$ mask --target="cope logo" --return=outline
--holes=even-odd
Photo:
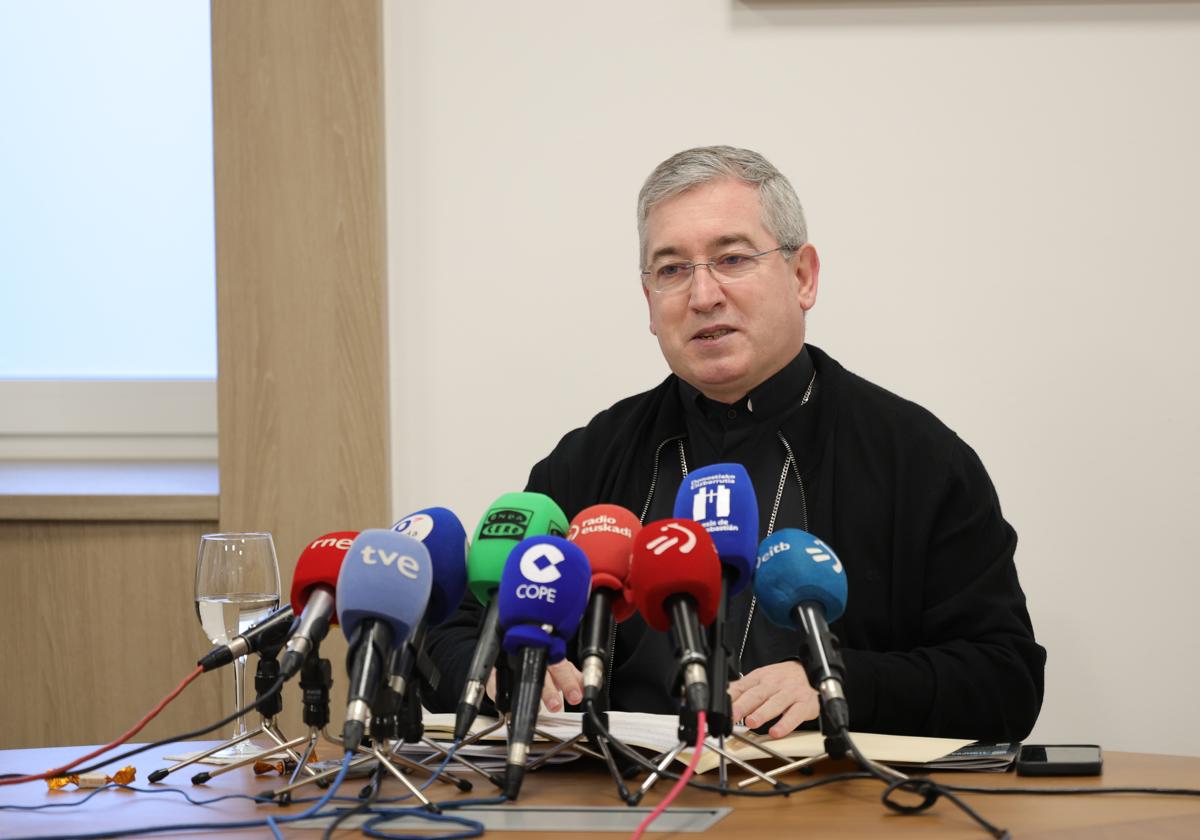
[[[661,534],[647,543],[647,547],[658,557],[675,546],[680,545],[679,552],[684,555],[690,553],[697,543],[696,535],[689,529],[677,523],[671,522],[660,527]]]
[[[548,585],[560,579],[562,574],[558,567],[565,559],[563,552],[554,545],[542,543],[532,546],[524,552],[520,560],[519,567],[522,576],[529,582],[520,584],[515,589],[515,596],[519,599],[540,600],[554,605],[558,590]]]
[[[502,539],[519,541],[525,538],[533,515],[533,511],[513,508],[498,508],[489,511],[480,530],[479,539]]]
[[[433,529],[434,525],[434,519],[427,514],[415,514],[397,522],[391,530],[424,542]]]
[[[562,575],[557,566],[566,560],[562,551],[555,546],[545,543],[534,545],[523,553],[520,562],[520,569],[522,576],[526,579],[535,583],[546,584],[559,580]]]

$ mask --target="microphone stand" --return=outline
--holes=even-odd
[[[762,771],[728,751],[724,746],[727,737],[749,745],[766,755],[787,763],[789,758],[733,731],[731,703],[728,692],[729,677],[734,664],[725,636],[727,618],[731,572],[723,566],[722,589],[712,633],[712,655],[709,659],[709,702],[706,747],[719,755],[719,784],[723,796],[730,790],[726,762],[731,762],[760,780],[769,782],[778,787],[782,785]],[[654,785],[671,762],[685,749],[695,747],[698,723],[696,713],[684,705],[681,709],[677,745],[655,757],[656,770],[648,776],[633,796],[625,800],[635,806]],[[716,745],[709,741],[714,734],[717,740]],[[682,681],[682,669],[678,680]]]
[[[237,737],[228,740],[168,767],[154,771],[148,778],[150,782],[158,782],[175,771],[194,764],[223,750],[263,734],[274,742],[275,746],[269,747],[208,771],[194,775],[191,780],[194,785],[203,784],[213,777],[253,763],[261,759],[284,753],[301,765],[301,756],[293,749],[307,740],[307,736],[289,741],[275,723],[275,718],[282,710],[282,697],[280,691],[269,697],[263,697],[279,679],[280,671],[278,656],[283,647],[283,640],[273,644],[264,644],[260,651],[255,678],[256,699],[255,708],[262,718],[260,725]]]

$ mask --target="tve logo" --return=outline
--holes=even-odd
[[[554,582],[560,579],[562,575],[557,566],[563,562],[565,558],[561,550],[552,544],[546,543],[540,543],[531,547],[524,552],[520,560],[520,572],[525,579],[535,583],[546,584]]]
[[[416,559],[408,555],[404,555],[397,551],[389,552],[366,544],[361,550],[362,562],[366,565],[374,565],[381,564],[385,567],[389,567],[394,563],[398,572],[411,580],[417,580],[420,568],[419,563]]]
[[[434,519],[427,514],[419,513],[410,516],[396,523],[391,530],[424,542],[434,528]]]
[[[647,546],[656,556],[660,556],[674,546],[682,544],[679,550],[681,554],[689,554],[696,544],[697,539],[694,533],[687,528],[672,521],[660,527],[661,535],[648,542]],[[671,534],[672,530],[682,534],[682,538],[676,534]]]
[[[693,506],[692,519],[702,521],[713,518],[725,518],[729,516],[731,511],[730,497],[731,493],[729,486],[725,484],[718,484],[714,486],[703,486],[696,491],[693,497]],[[709,509],[710,505],[715,506],[715,511],[710,514]]]

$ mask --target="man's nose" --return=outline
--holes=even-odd
[[[690,292],[689,304],[694,310],[703,312],[708,311],[723,303],[725,298],[723,287],[716,279],[709,264],[696,264],[693,269],[693,274]]]

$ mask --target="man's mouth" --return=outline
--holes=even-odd
[[[731,328],[724,327],[720,327],[715,329],[699,332],[693,336],[694,339],[701,340],[716,340],[735,331]]]

